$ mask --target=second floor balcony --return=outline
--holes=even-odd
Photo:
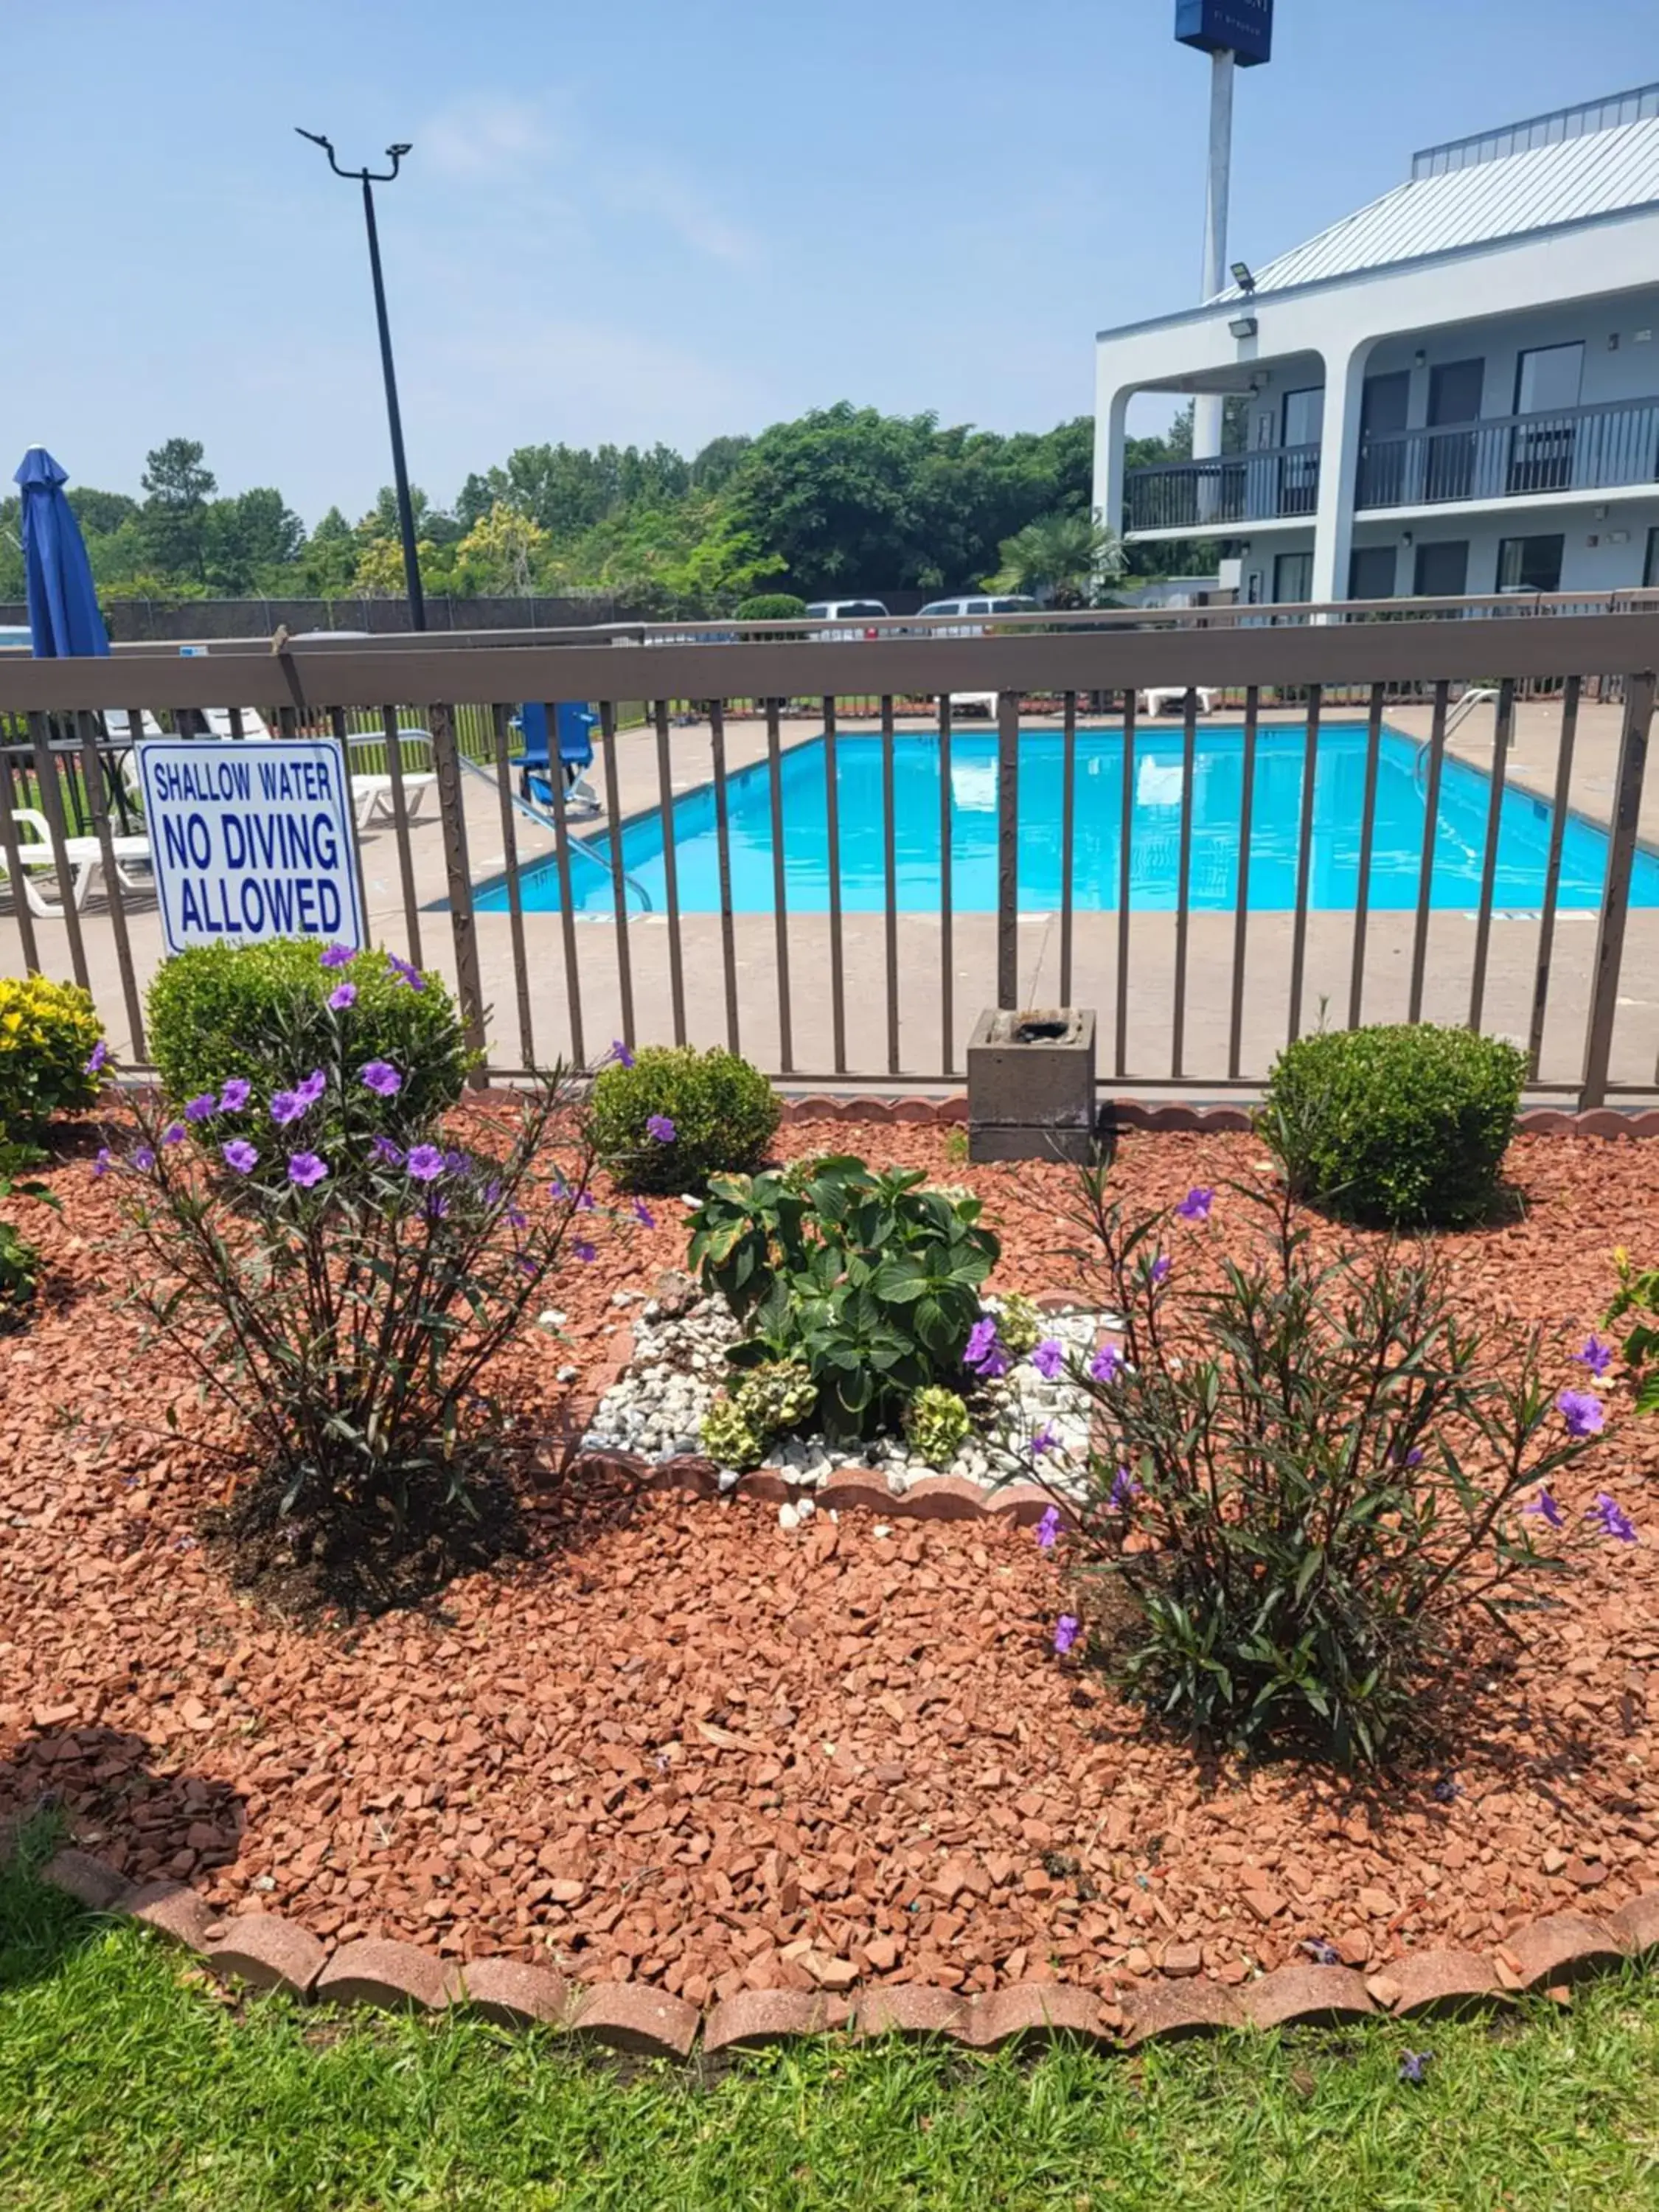
[[[1361,433],[1353,498],[1357,511],[1412,507],[1452,501],[1492,502],[1560,493],[1644,486],[1659,480],[1659,396],[1382,433]],[[1218,532],[1239,524],[1314,514],[1317,503],[1321,457],[1317,444],[1277,447],[1133,471],[1127,477],[1124,526],[1128,532]]]

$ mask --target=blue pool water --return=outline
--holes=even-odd
[[[1364,725],[1322,725],[1315,780],[1310,902],[1315,908],[1352,909],[1357,892],[1367,739]],[[1305,732],[1294,726],[1260,731],[1254,785],[1249,904],[1255,912],[1294,908]],[[1193,793],[1190,899],[1194,909],[1231,909],[1237,901],[1243,730],[1207,726],[1198,732]],[[1131,848],[1131,908],[1168,911],[1176,906],[1182,788],[1181,732],[1141,732],[1135,738]],[[1118,906],[1124,735],[1119,728],[1077,732],[1074,903],[1080,911]],[[1425,814],[1425,750],[1413,738],[1386,730],[1382,735],[1370,893],[1373,910],[1413,909],[1416,904]],[[996,738],[988,731],[953,735],[951,762],[952,905],[958,911],[994,911],[996,905]],[[902,911],[937,911],[939,904],[940,751],[936,735],[904,734],[896,740],[895,776],[897,904]],[[881,740],[863,733],[837,739],[842,902],[848,911],[880,911],[884,902]],[[1020,740],[1018,896],[1023,909],[1051,912],[1060,905],[1062,741],[1059,732],[1025,732]],[[820,738],[783,754],[781,787],[787,905],[799,913],[826,910],[829,887],[825,748]],[[1447,757],[1437,811],[1431,900],[1437,909],[1478,906],[1491,786],[1486,775]],[[763,763],[732,775],[728,786],[732,902],[737,912],[770,911],[774,899],[769,775]],[[1527,793],[1506,788],[1499,824],[1495,906],[1534,910],[1541,901],[1553,810]],[[672,810],[680,906],[687,913],[720,909],[714,787],[708,784],[680,795]],[[1573,815],[1565,827],[1559,898],[1564,909],[1599,905],[1607,851],[1605,833]],[[657,912],[666,908],[661,811],[654,810],[624,823],[623,867]],[[573,853],[573,894],[580,910],[612,911],[609,872]],[[527,911],[556,910],[560,891],[551,859],[523,872],[522,896]],[[1632,902],[1659,906],[1659,856],[1638,851]],[[505,910],[505,884],[498,882],[480,892],[482,908]],[[608,863],[611,841],[603,834],[587,842]]]

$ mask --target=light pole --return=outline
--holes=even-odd
[[[341,167],[329,139],[295,126],[297,134],[324,149],[336,176],[361,182],[377,319],[410,622],[415,631],[426,629],[426,618],[378,239],[372,186],[374,182],[391,182],[398,177],[402,158],[412,149],[408,143],[393,144],[385,150],[392,166],[387,173],[373,173],[365,167],[355,172]]]

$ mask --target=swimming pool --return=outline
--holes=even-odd
[[[1364,724],[1322,724],[1315,784],[1310,901],[1314,908],[1352,909],[1357,894],[1367,741]],[[1177,902],[1182,783],[1182,733],[1141,731],[1135,736],[1130,846],[1132,911],[1173,910]],[[1303,727],[1273,726],[1257,735],[1249,888],[1251,911],[1294,908],[1305,737]],[[1205,726],[1196,737],[1189,897],[1194,910],[1231,909],[1237,901],[1243,728]],[[1118,903],[1124,733],[1118,728],[1078,731],[1073,896],[1078,910],[1115,909]],[[1384,729],[1381,741],[1370,894],[1373,911],[1415,908],[1425,816],[1425,750],[1412,738]],[[996,908],[996,736],[988,731],[954,734],[950,764],[953,908],[962,912]],[[897,905],[902,911],[937,911],[939,904],[940,748],[936,733],[902,734],[896,740],[895,805]],[[837,738],[841,896],[846,911],[881,911],[885,901],[881,739],[862,733]],[[1018,896],[1022,909],[1052,912],[1060,906],[1062,738],[1058,732],[1026,732],[1020,738]],[[787,905],[795,912],[826,911],[829,885],[825,744],[820,737],[785,751],[781,775]],[[1431,902],[1437,909],[1478,906],[1492,784],[1484,773],[1446,757],[1438,804]],[[770,912],[775,895],[769,773],[764,763],[736,772],[728,780],[732,904],[738,912]],[[1536,909],[1542,897],[1553,809],[1547,803],[1510,787],[1503,797],[1494,898],[1498,909]],[[707,784],[680,795],[672,807],[681,910],[714,913],[720,906],[714,787]],[[1575,814],[1565,827],[1559,901],[1567,909],[1599,905],[1607,855],[1606,834]],[[666,908],[661,811],[653,810],[623,824],[623,868],[654,911]],[[573,894],[579,911],[612,912],[609,868],[572,855]],[[526,910],[557,910],[558,878],[550,857],[521,873]],[[1659,855],[1638,850],[1632,883],[1632,903],[1659,906]],[[506,910],[505,882],[480,890],[481,909]],[[604,833],[586,841],[608,865],[611,845]]]

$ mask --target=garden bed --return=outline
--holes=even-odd
[[[1520,1923],[1558,1909],[1608,1910],[1659,1879],[1659,1578],[1653,1564],[1659,1425],[1628,1422],[1587,1461],[1568,1507],[1615,1490],[1644,1540],[1591,1552],[1518,1658],[1490,1645],[1441,1754],[1366,1785],[1299,1763],[1200,1762],[1052,1644],[1060,1571],[1023,1528],[823,1511],[799,1534],[780,1528],[775,1504],[642,1496],[623,1473],[558,1478],[567,1395],[608,1380],[621,1334],[684,1249],[679,1210],[605,1231],[592,1267],[567,1268],[552,1295],[566,1322],[507,1355],[531,1556],[456,1584],[423,1609],[347,1624],[289,1625],[230,1588],[198,1540],[204,1511],[225,1492],[222,1425],[146,1354],[113,1297],[122,1269],[111,1194],[79,1158],[51,1170],[64,1213],[16,1206],[51,1262],[43,1310],[31,1332],[0,1346],[0,1450],[12,1472],[0,1508],[0,1813],[55,1794],[87,1845],[127,1871],[190,1879],[218,1906],[284,1911],[326,1936],[398,1935],[450,1954],[550,1955],[582,1978],[644,1978],[697,2002],[738,1990],[905,1979],[974,1992],[1047,1974],[1099,1988],[1164,1973],[1240,1980],[1325,1944],[1367,1966],[1435,1942],[1489,1949]],[[1659,1146],[1523,1137],[1508,1163],[1526,1209],[1504,1226],[1449,1239],[1461,1296],[1488,1323],[1547,1319],[1583,1332],[1605,1304],[1616,1244],[1649,1255],[1659,1212]],[[980,1191],[1005,1251],[993,1287],[1034,1294],[1068,1285],[1065,1169],[961,1167],[940,1129],[867,1127],[856,1139],[874,1164],[909,1164]],[[1148,1205],[1255,1172],[1261,1148],[1248,1136],[1127,1138],[1116,1181]],[[1214,1263],[1232,1219],[1224,1192],[1193,1249]],[[793,1127],[788,1150],[844,1149],[848,1130]]]

